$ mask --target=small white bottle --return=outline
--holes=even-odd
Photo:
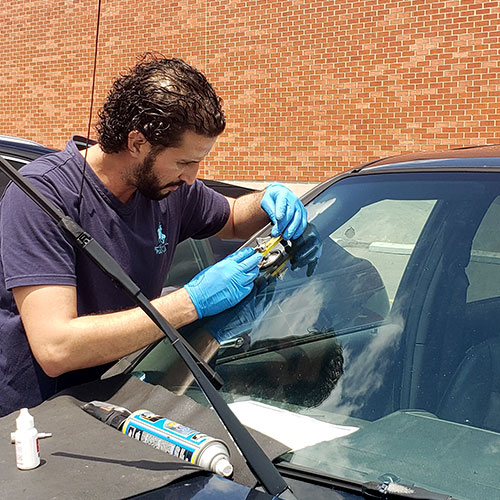
[[[38,432],[34,425],[34,418],[29,412],[27,408],[22,408],[19,415],[16,420],[16,431],[12,434],[12,438],[15,444],[16,456],[16,461],[17,467],[21,470],[28,470],[36,468],[40,463]]]

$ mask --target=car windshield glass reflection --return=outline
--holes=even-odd
[[[500,213],[500,174],[456,172],[427,172],[423,173],[387,173],[345,178],[331,185],[307,204],[309,224],[304,240],[279,246],[262,270],[251,294],[241,304],[212,318],[206,318],[181,330],[188,339],[207,331],[225,340],[211,362],[225,382],[221,392],[245,424],[289,444],[294,451],[283,459],[314,469],[360,481],[383,481],[387,475],[403,484],[416,484],[433,491],[443,491],[461,498],[486,498],[496,496],[498,481],[486,471],[500,468],[500,455],[490,451],[492,435],[500,450],[500,417],[495,411],[493,380],[500,382],[495,366],[500,366],[500,238],[498,228]],[[169,346],[163,341],[134,368],[147,380],[174,389]],[[310,425],[329,424],[325,435],[298,442],[292,438],[297,434],[291,415],[312,418]],[[200,391],[192,384],[185,393],[200,401]],[[282,411],[276,425],[271,409]],[[443,450],[436,450],[436,442],[445,443]]]

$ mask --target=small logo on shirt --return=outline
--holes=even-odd
[[[162,226],[163,225],[159,224],[157,229],[158,241],[158,245],[155,246],[155,250],[156,254],[163,254],[167,251],[167,247],[168,243],[166,240],[166,236],[163,232]]]

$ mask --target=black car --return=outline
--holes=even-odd
[[[18,169],[40,156],[56,151],[56,150],[46,147],[34,141],[21,138],[3,135],[0,135],[0,156],[7,161],[13,166]],[[0,177],[0,193],[2,193],[9,181],[5,175],[1,174]]]
[[[244,425],[282,443],[290,449],[274,461],[299,498],[341,498],[348,490],[374,498],[389,498],[396,493],[403,497],[471,499],[500,498],[500,406],[498,402],[500,371],[500,145],[388,158],[365,165],[325,182],[304,196],[309,222],[320,237],[322,252],[315,272],[309,277],[305,269],[290,267],[290,249],[276,247],[273,263],[262,269],[253,294],[235,308],[183,328],[180,333],[189,340],[203,330],[224,332],[226,338],[211,363],[225,381],[220,393]],[[197,384],[180,383],[177,359],[168,341],[162,341],[145,352],[128,371],[150,384],[160,384],[203,405],[205,400]],[[258,238],[246,243],[257,247]]]
[[[31,410],[42,431],[58,431],[58,437],[41,443],[45,465],[19,478],[12,457],[0,458],[0,487],[14,498],[31,495],[82,498],[269,498],[272,488],[263,487],[262,474],[277,469],[297,499],[409,498],[478,500],[500,497],[500,407],[498,397],[500,354],[500,238],[498,228],[500,213],[500,145],[389,158],[367,164],[326,181],[302,197],[310,220],[306,235],[318,259],[314,272],[296,261],[298,242],[280,242],[268,253],[252,293],[234,308],[184,327],[179,331],[189,342],[206,333],[224,334],[224,341],[209,363],[225,382],[218,393],[272,461],[259,470],[254,459],[261,455],[229,436],[224,427],[234,430],[236,422],[221,424],[210,406],[218,410],[188,371],[169,339],[154,344],[127,363],[119,363],[103,379],[61,394]],[[131,439],[82,411],[83,404],[96,399],[136,410],[145,408],[227,442],[235,473],[231,481],[217,476]],[[245,244],[264,249],[269,239],[269,226]],[[0,419],[3,430],[13,425],[15,414]],[[63,474],[67,481],[61,491],[57,474]],[[292,498],[288,490],[279,498]]]

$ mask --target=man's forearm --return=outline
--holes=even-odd
[[[77,317],[75,310],[75,300],[73,287],[55,287],[23,287],[14,291],[31,348],[42,369],[50,376],[57,376],[72,370],[101,365],[113,361],[144,347],[163,337],[162,333],[145,313],[139,308],[110,313]],[[178,328],[197,319],[196,309],[184,288],[154,300],[153,304],[172,326]]]
[[[77,352],[81,353],[80,358],[81,367],[91,366],[95,364],[102,364],[113,361],[144,347],[164,337],[163,333],[141,309],[135,308],[129,310],[103,315],[80,317],[74,320],[74,326],[91,333],[91,338],[85,339],[86,335],[82,331],[82,341],[81,348],[77,348]],[[186,291],[182,288],[166,296],[153,300],[153,304],[172,326],[177,329],[197,319],[197,313]],[[91,345],[95,346],[96,351],[92,354],[89,349]],[[99,328],[103,330],[99,336]],[[75,369],[68,367],[67,371]],[[94,331],[91,327],[94,322]],[[98,357],[100,362],[95,363]],[[107,337],[107,341],[103,339]]]
[[[231,238],[247,239],[271,221],[267,214],[260,206],[265,191],[261,191],[242,196],[236,199],[228,199],[231,207],[231,212],[230,219],[224,229],[219,234],[220,237]]]

